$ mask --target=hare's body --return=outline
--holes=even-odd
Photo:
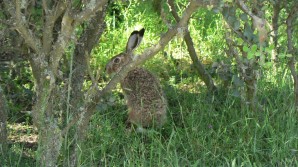
[[[129,111],[128,122],[138,125],[140,125],[143,127],[147,127],[152,125],[161,126],[165,123],[166,119],[166,111],[167,105],[165,97],[164,99],[164,94],[159,82],[150,72],[142,68],[136,68],[128,73],[127,75],[121,83],[121,86],[124,92],[126,98]]]
[[[129,72],[121,82],[121,87],[123,90],[127,103],[129,112],[127,122],[143,127],[154,126],[162,126],[166,121],[166,113],[167,103],[163,92],[160,84],[157,78],[152,74],[148,71],[142,68],[135,68]],[[112,73],[119,72],[123,66],[127,64],[131,61],[133,56],[132,52],[140,43],[144,33],[144,29],[138,31],[134,31],[131,35],[128,41],[125,53],[121,53],[115,56],[110,60],[106,66],[107,73]]]

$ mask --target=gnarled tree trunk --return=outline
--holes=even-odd
[[[294,82],[294,95],[295,101],[294,99],[296,111],[297,110],[298,104],[298,75],[296,71],[296,60],[295,58],[298,51],[297,48],[294,48],[293,41],[293,28],[294,30],[293,23],[294,19],[297,19],[298,14],[297,7],[298,9],[298,4],[294,4],[294,6],[290,9],[289,10],[288,16],[286,20],[287,30],[287,45],[288,53],[292,55],[293,56],[289,58],[288,65],[290,69]]]
[[[7,142],[7,122],[8,108],[6,99],[3,91],[0,85],[0,158],[1,156],[0,161],[1,161],[0,166],[2,163],[3,167],[6,162],[7,164],[7,153],[8,149]]]
[[[75,47],[73,58],[73,73],[71,79],[71,87],[70,108],[71,114],[77,114],[81,112],[80,109],[84,104],[84,93],[82,89],[86,74],[91,76],[90,77],[93,83],[93,86],[97,85],[98,75],[94,77],[90,70],[89,59],[90,61],[90,54],[95,45],[97,44],[106,26],[104,21],[106,13],[107,5],[105,5],[102,10],[96,13],[89,23],[87,27],[83,32]],[[86,133],[87,133],[88,125],[90,117],[82,120],[79,125],[75,129],[73,144],[71,145],[70,158],[65,160],[64,165],[71,166],[77,166],[78,151],[79,151],[77,146],[81,144],[85,139]]]
[[[82,2],[81,7],[73,6],[72,2],[68,1],[42,1],[41,6],[34,6],[36,5],[35,1],[19,1],[21,0],[11,1],[5,0],[6,9],[11,16],[11,21],[15,28],[23,38],[25,42],[30,48],[31,53],[29,59],[35,81],[36,95],[36,102],[33,108],[32,117],[33,115],[33,121],[38,130],[39,137],[38,141],[39,143],[37,155],[37,166],[56,166],[61,149],[63,133],[61,131],[61,113],[66,109],[62,107],[66,100],[64,84],[69,84],[63,76],[63,72],[60,68],[61,60],[67,48],[75,39],[75,29],[84,22],[92,18],[97,11],[101,10],[103,6],[107,4],[107,0],[95,1],[86,1]],[[35,20],[30,16],[37,13],[35,7],[36,7],[43,11],[41,20]],[[61,25],[59,29],[55,31],[55,25]],[[43,27],[40,29],[35,29],[35,27]],[[29,7],[34,5],[33,9]],[[33,24],[37,26],[29,26]]]

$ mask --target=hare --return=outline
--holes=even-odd
[[[167,102],[160,84],[157,78],[153,74],[146,70],[138,67],[128,72],[128,73],[125,77],[120,83],[127,103],[128,109],[128,118],[127,123],[136,125],[139,128],[144,128],[153,126],[157,127],[161,127],[165,123],[167,118],[166,114]],[[139,31],[133,31],[130,36],[127,43],[126,47],[126,51],[117,55],[110,59],[106,66],[106,72],[109,74],[116,73],[120,71],[122,67],[129,63],[131,61],[133,61],[133,51],[139,46],[144,34],[145,30],[144,28]]]

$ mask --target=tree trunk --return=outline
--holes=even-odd
[[[197,54],[196,53],[192,39],[188,30],[187,30],[184,37],[185,43],[186,41],[188,51],[194,65],[201,79],[203,80],[210,92],[213,92],[217,90],[216,86],[215,86],[213,81],[211,77],[207,71],[205,70],[204,66],[198,58]]]
[[[297,49],[294,48],[292,37],[293,35],[293,20],[298,18],[297,17],[298,13],[297,9],[298,5],[297,3],[289,12],[288,16],[286,20],[287,28],[287,49],[289,54],[292,54],[292,57],[289,58],[288,65],[290,69],[294,82],[294,88],[295,104],[295,108],[297,111],[298,103],[298,76],[296,70],[295,63],[296,65],[295,54],[297,50]]]
[[[78,110],[84,105],[83,101],[84,96],[84,92],[82,90],[83,85],[87,72],[90,67],[88,63],[90,58],[90,54],[95,45],[97,44],[105,28],[104,20],[106,13],[107,5],[105,5],[101,11],[97,12],[90,22],[88,26],[84,30],[75,48],[73,59],[73,74],[71,80],[71,91],[70,110],[72,114],[77,114],[83,111]],[[70,157],[64,160],[64,165],[71,166],[77,166],[77,159],[79,154],[78,152],[77,145],[80,145],[84,140],[87,132],[88,126],[91,116],[86,116],[80,123],[76,129],[73,142],[71,146]],[[97,79],[92,76],[94,74],[89,74],[92,79],[93,84],[97,85]]]
[[[254,65],[251,65],[246,71],[244,79],[244,81],[246,85],[246,104],[247,102],[249,106],[252,111],[260,111],[261,109],[261,108],[257,100],[257,77],[255,72],[257,72],[258,71],[254,71],[255,67],[250,67]]]
[[[54,103],[57,99],[55,96],[55,79],[48,76],[45,76],[41,74],[41,78],[39,83],[37,86],[37,99],[36,103],[33,108],[33,120],[38,129],[39,136],[38,143],[39,145],[37,153],[37,166],[50,167],[56,166],[60,151],[61,147],[62,139],[61,135],[60,130],[56,116]]]
[[[2,88],[0,86],[0,158],[1,156],[0,160],[2,165],[5,166],[4,164],[7,163],[7,153],[8,149],[7,142],[7,122],[8,108],[6,99],[3,92]]]
[[[192,60],[193,64],[197,71],[201,79],[203,80],[210,92],[214,92],[217,89],[211,77],[207,71],[205,70],[204,66],[198,58],[198,57],[195,50],[192,38],[191,37],[190,33],[188,30],[188,28],[187,27],[184,35],[184,39],[186,43],[189,54]],[[171,7],[171,12],[177,23],[178,22],[180,21],[180,18],[177,13],[175,7],[173,0],[169,0],[168,2]]]

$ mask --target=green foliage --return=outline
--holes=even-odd
[[[30,111],[33,104],[34,95],[33,90],[33,80],[31,75],[31,71],[29,67],[28,62],[24,62],[20,61],[22,62],[10,62],[7,66],[3,66],[3,64],[2,63],[2,68],[0,74],[0,83],[5,92],[9,107],[10,110],[9,115],[11,122],[21,122],[26,121],[28,120],[28,116],[26,116],[19,111]]]

